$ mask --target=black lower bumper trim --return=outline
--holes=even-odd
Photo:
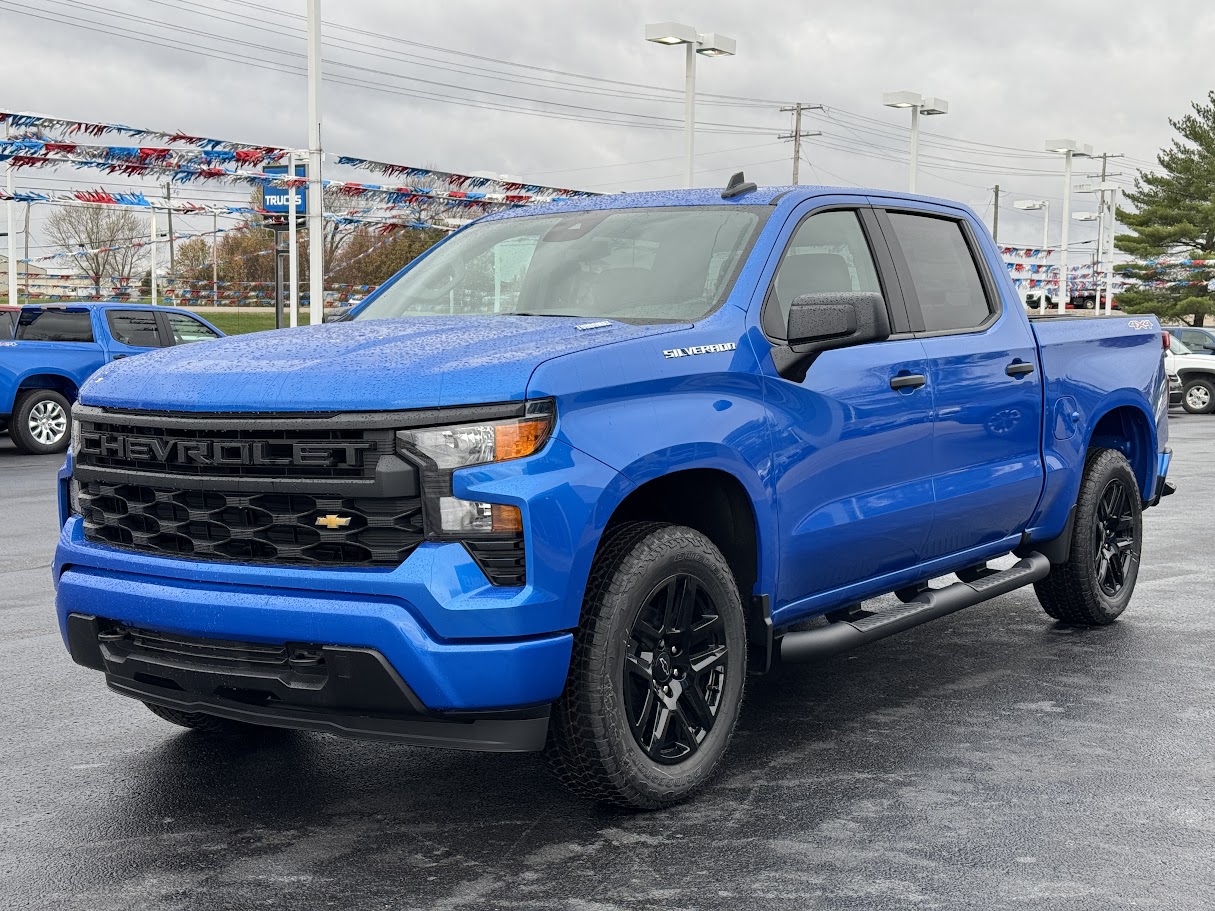
[[[467,720],[429,716],[393,717],[331,713],[294,709],[284,706],[251,706],[218,697],[207,697],[170,690],[107,675],[107,685],[116,692],[139,700],[183,711],[202,713],[258,725],[326,733],[361,739],[388,740],[414,745],[489,752],[529,752],[543,749],[549,722],[549,706],[544,706],[534,718],[511,717],[504,720],[483,717]]]
[[[68,645],[75,662],[105,672],[109,688],[123,695],[181,711],[198,712],[259,725],[316,731],[362,738],[394,740],[419,745],[486,751],[535,751],[544,747],[550,706],[483,712],[439,712],[426,708],[383,655],[374,649],[311,643],[266,644],[204,639],[130,627],[105,618],[73,613],[68,617]]]

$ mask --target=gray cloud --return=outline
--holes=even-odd
[[[635,97],[655,92],[596,82],[603,96],[430,69],[420,57],[439,58],[454,69],[512,67],[391,42],[392,37],[523,64],[678,90],[682,84],[682,53],[642,41],[644,22],[676,18],[738,39],[738,57],[700,61],[698,86],[703,92],[824,103],[831,110],[804,125],[831,135],[808,142],[802,180],[902,189],[906,179],[906,114],[880,106],[881,92],[909,88],[949,99],[950,115],[926,121],[925,160],[920,189],[989,210],[992,184],[1003,186],[1002,241],[1030,244],[1039,239],[1039,216],[1011,211],[1011,198],[1062,195],[1059,160],[1035,154],[1047,137],[1070,136],[1149,162],[1170,136],[1167,117],[1181,115],[1212,86],[1202,80],[1215,39],[1215,8],[1203,0],[1150,4],[1128,0],[1029,0],[1016,4],[951,0],[849,0],[587,4],[555,1],[407,3],[385,0],[326,0],[326,20],[370,32],[369,36],[328,28],[326,37],[368,46],[326,49],[327,56],[367,71],[330,66],[324,91],[325,145],[329,151],[455,170],[484,170],[594,189],[640,190],[680,183],[682,136],[678,129],[651,129],[554,118],[555,110],[597,121],[683,115],[677,96],[663,103]],[[0,64],[4,107],[282,145],[305,145],[305,80],[272,68],[302,64],[303,44],[302,22],[230,0],[2,0],[0,23],[8,40]],[[790,122],[773,107],[700,106],[699,120],[764,128],[752,136],[704,131],[698,138],[698,181],[717,185],[739,166],[760,183],[788,182],[791,147],[775,138]],[[461,85],[512,97],[481,96],[482,108],[341,84],[342,78],[368,81],[398,93],[472,95]],[[47,188],[96,185],[90,174],[38,172],[20,178]],[[212,46],[254,58],[239,63],[187,52]],[[303,0],[259,0],[280,13],[303,13]],[[521,96],[628,114],[622,115],[534,104]],[[242,189],[228,189],[205,197],[243,199]],[[488,108],[540,107],[548,116]],[[513,69],[513,73],[550,81],[551,73]],[[1076,224],[1073,238],[1087,239],[1095,229]],[[1133,175],[1134,164],[1124,160],[1114,170]],[[122,18],[143,16],[164,26]],[[82,19],[104,24],[81,29]]]

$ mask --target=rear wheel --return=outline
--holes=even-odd
[[[566,689],[555,709],[544,754],[547,766],[571,789],[582,796],[627,807],[658,808],[686,798],[709,780],[727,747],[741,706],[746,664],[745,620],[735,580],[725,559],[705,536],[687,527],[639,522],[622,524],[604,538],[588,584]]]
[[[30,454],[46,454],[64,451],[68,447],[70,427],[70,405],[65,395],[50,389],[33,389],[20,394],[15,404],[9,433],[17,449]]]
[[[143,704],[155,715],[174,724],[206,733],[233,736],[266,733],[269,729],[264,727],[202,713],[182,711],[147,702]]]
[[[1142,546],[1142,502],[1138,483],[1125,457],[1116,450],[1096,449],[1088,455],[1077,502],[1069,557],[1066,563],[1054,566],[1049,576],[1034,585],[1040,604],[1049,616],[1072,625],[1096,626],[1112,623],[1126,608],[1135,587]]]
[[[1208,379],[1200,377],[1186,379],[1182,397],[1182,405],[1185,411],[1192,414],[1209,414],[1215,407],[1215,383]]]

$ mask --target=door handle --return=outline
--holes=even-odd
[[[896,390],[912,390],[924,386],[927,381],[926,375],[918,374],[900,374],[891,378],[889,384],[891,389]]]
[[[1008,365],[1005,370],[1006,374],[1012,377],[1018,377],[1028,375],[1034,372],[1035,368],[1033,364],[1024,362],[1016,361]]]
[[[117,354],[113,355],[112,360],[116,360],[125,358],[128,356],[124,354]]]

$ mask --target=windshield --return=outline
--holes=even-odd
[[[1170,349],[1174,354],[1181,355],[1188,355],[1193,353],[1191,349],[1175,336],[1170,341]]]
[[[442,244],[408,272],[385,288],[355,319],[416,316],[514,314],[667,322],[693,321],[709,313],[724,299],[760,225],[760,208],[702,206],[653,209],[620,209],[510,218],[473,225]]]

